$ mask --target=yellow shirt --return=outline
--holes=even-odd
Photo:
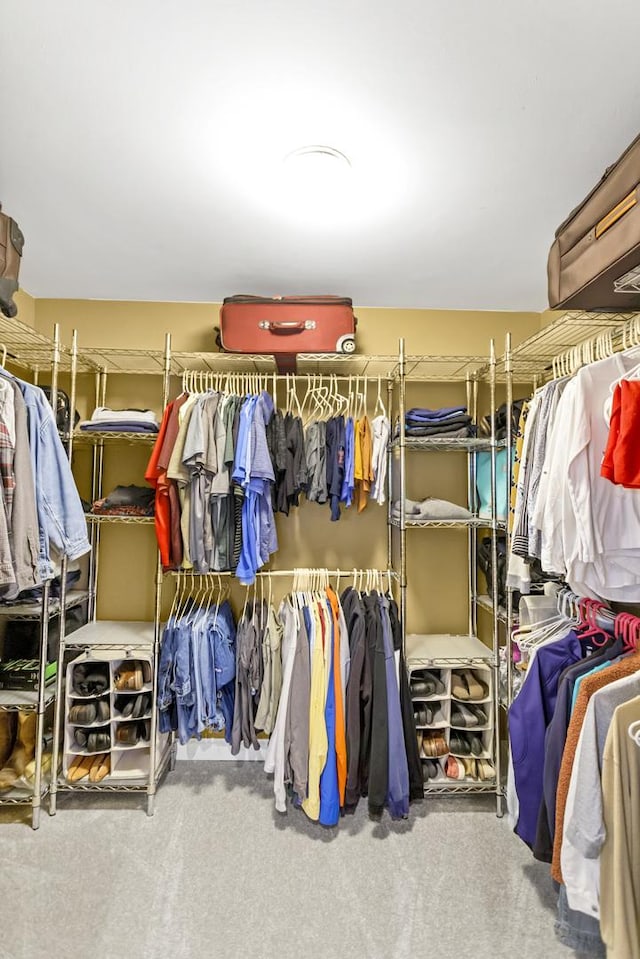
[[[331,635],[323,623],[315,595],[308,608],[310,614],[312,630],[310,706],[309,725],[309,762],[308,795],[302,804],[303,810],[310,819],[318,821],[320,808],[320,778],[327,759],[328,743],[325,720],[325,711],[327,687],[327,657],[326,648]]]

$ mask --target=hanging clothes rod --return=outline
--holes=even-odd
[[[399,575],[395,570],[384,568],[361,568],[339,569],[329,569],[319,566],[317,567],[299,567],[295,569],[283,570],[260,571],[256,572],[256,577],[292,577],[301,573],[319,572],[334,577],[346,577],[356,575],[374,574],[388,576],[394,579],[399,579]],[[232,577],[236,574],[231,571],[211,571],[204,573],[198,573],[192,570],[172,570],[164,572],[164,576],[181,576],[197,578],[207,578],[215,579],[219,577]]]

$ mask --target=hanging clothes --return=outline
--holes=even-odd
[[[234,682],[236,674],[236,628],[229,601],[212,605],[206,600],[201,606],[189,598],[183,610],[171,614],[162,634],[158,673],[158,694],[159,728],[161,732],[177,731],[182,745],[192,738],[200,739],[205,730],[224,731],[226,741],[231,744],[235,702]]]

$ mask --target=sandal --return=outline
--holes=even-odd
[[[86,749],[90,752],[95,753],[108,751],[111,747],[111,739],[109,733],[101,732],[92,732],[87,736]]]
[[[488,721],[487,714],[485,710],[479,706],[470,704],[465,708],[476,716],[478,726],[483,726],[487,725]]]
[[[69,709],[68,720],[71,723],[89,724],[94,722],[96,718],[96,704],[92,702],[91,703],[75,704]]]
[[[123,723],[118,726],[116,732],[116,742],[126,745],[133,745],[137,744],[140,738],[139,733],[139,728],[137,723]]]
[[[488,760],[482,759],[478,759],[476,762],[478,772],[478,776],[481,781],[491,781],[495,779],[495,770],[492,763]]]
[[[138,731],[139,739],[145,742],[149,742],[151,734],[151,724],[150,720],[144,720],[138,724]]]
[[[69,782],[77,782],[88,776],[95,757],[87,756],[77,756],[68,767],[66,777]]]
[[[133,661],[130,663],[122,662],[115,675],[114,684],[116,690],[125,690],[138,691],[142,689],[143,683],[143,671],[139,662]]]
[[[486,698],[488,694],[488,687],[480,681],[474,673],[470,670],[463,670],[462,675],[467,686],[469,694],[468,698],[471,700],[480,700]]]
[[[94,758],[89,774],[89,781],[96,783],[102,781],[110,772],[110,753],[105,753],[99,755]]]
[[[428,759],[422,762],[423,781],[434,780],[438,776],[440,769],[439,763],[436,760]]]
[[[477,780],[478,776],[477,771],[477,762],[475,759],[467,758],[463,758],[462,761],[465,771],[465,776],[474,780]]]
[[[445,774],[448,778],[456,780],[464,779],[465,773],[465,769],[463,763],[455,757],[450,755],[447,759],[445,767]]]
[[[423,738],[423,751],[426,757],[431,758],[436,758],[447,754],[448,750],[446,742],[442,734],[438,733],[426,733]]]
[[[471,747],[468,740],[464,735],[456,733],[452,731],[450,737],[450,751],[454,754],[465,756],[471,755]]]
[[[476,713],[469,707],[460,703],[456,703],[452,708],[451,717],[451,726],[466,728],[479,725],[479,719]]]

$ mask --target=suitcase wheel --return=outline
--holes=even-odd
[[[351,354],[355,352],[356,348],[355,338],[351,335],[348,335],[341,338],[338,342],[335,350],[342,353]]]

